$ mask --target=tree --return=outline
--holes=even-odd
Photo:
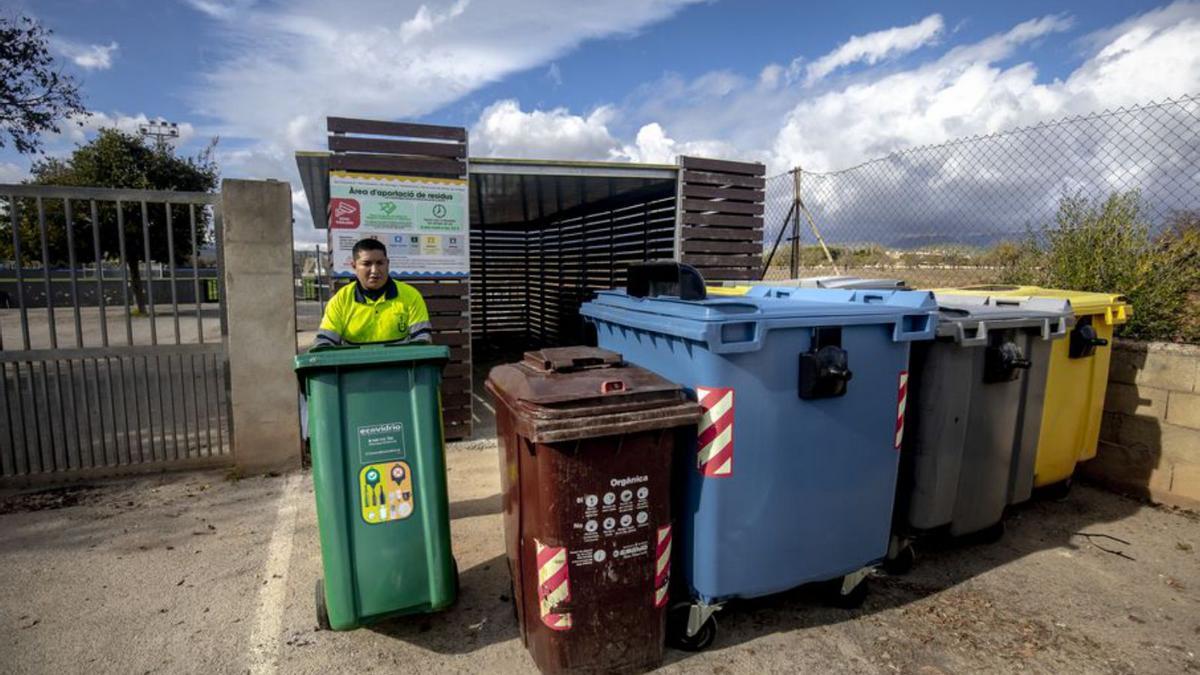
[[[206,192],[216,191],[219,178],[218,169],[213,159],[216,139],[195,157],[178,157],[170,146],[150,147],[143,138],[112,129],[103,129],[93,141],[78,147],[67,159],[49,158],[34,163],[29,184],[44,185]],[[107,260],[119,260],[122,254],[122,233],[125,260],[138,311],[145,312],[146,302],[140,267],[146,256],[146,242],[142,233],[148,229],[150,261],[179,264],[191,257],[191,225],[188,205],[171,205],[173,250],[168,247],[166,205],[147,203],[145,229],[140,202],[122,203],[119,221],[116,204],[112,202],[96,202],[101,254]],[[42,199],[43,212],[47,226],[48,265],[63,265],[69,262],[64,204],[61,199]],[[22,264],[29,265],[41,261],[41,238],[36,200],[18,199]],[[71,204],[76,263],[95,262],[90,204],[76,201]],[[196,209],[197,248],[208,243],[208,214],[202,209]],[[0,224],[0,257],[13,257],[11,224]],[[123,233],[118,226],[118,222],[124,222]]]
[[[0,17],[0,126],[19,153],[28,154],[41,152],[41,132],[56,130],[58,121],[75,116],[86,115],[74,79],[55,70],[48,48],[48,39],[50,32],[28,17],[13,19]],[[0,149],[6,146],[6,137],[0,134]]]

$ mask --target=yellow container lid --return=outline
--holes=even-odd
[[[1076,315],[1103,315],[1106,324],[1113,325],[1126,323],[1133,313],[1133,307],[1125,296],[1118,294],[1053,289],[1033,286],[993,284],[969,286],[956,288],[933,289],[934,294],[950,294],[1015,296],[1064,298],[1069,300]]]
[[[747,294],[752,287],[744,284],[743,286],[707,286],[706,289],[707,294],[713,296],[743,296]]]

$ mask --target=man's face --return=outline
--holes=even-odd
[[[388,278],[388,260],[385,252],[376,250],[366,250],[358,253],[354,265],[356,277],[361,285],[368,290],[378,290],[384,286]]]

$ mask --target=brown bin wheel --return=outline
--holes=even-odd
[[[315,586],[315,604],[317,623],[320,630],[331,630],[323,584],[323,579],[317,578]]]
[[[684,602],[670,609],[667,619],[667,641],[669,646],[682,651],[693,652],[699,652],[708,648],[715,640],[717,632],[717,625],[715,616],[710,616],[702,625],[697,633],[692,636],[687,636],[687,624],[690,606]]]

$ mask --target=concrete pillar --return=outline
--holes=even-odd
[[[296,335],[293,269],[293,244],[290,185],[276,181],[226,180],[222,182],[223,253],[226,309],[227,315],[234,460],[239,469],[248,474],[285,470],[300,467],[301,453],[298,411],[298,388],[292,367]]]

